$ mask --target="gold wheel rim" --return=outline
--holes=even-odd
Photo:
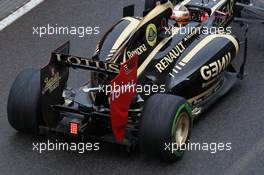
[[[186,143],[188,137],[189,129],[190,126],[188,114],[186,112],[182,112],[184,113],[181,113],[178,120],[177,120],[175,132],[175,142],[180,146],[182,144]]]

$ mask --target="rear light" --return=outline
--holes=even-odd
[[[77,135],[78,133],[78,123],[71,122],[70,125],[70,134]]]

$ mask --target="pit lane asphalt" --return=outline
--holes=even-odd
[[[204,151],[190,151],[186,153],[182,160],[174,164],[167,165],[159,161],[144,157],[139,153],[127,154],[122,147],[110,144],[102,144],[100,152],[90,152],[83,154],[72,152],[48,152],[41,154],[32,151],[32,142],[45,141],[45,138],[38,138],[18,133],[10,127],[7,121],[6,106],[9,89],[18,72],[28,67],[39,67],[47,62],[51,51],[68,39],[72,41],[72,55],[91,56],[99,37],[95,35],[82,38],[75,36],[50,36],[41,38],[32,35],[32,26],[47,26],[48,23],[69,26],[100,26],[102,35],[122,14],[122,7],[131,4],[132,0],[115,1],[103,0],[98,1],[94,0],[87,1],[83,0],[74,1],[68,0],[47,0],[5,29],[0,32],[0,144],[0,174],[126,174],[182,174],[187,175],[196,174],[213,174],[217,175],[228,174],[259,175],[264,174],[263,164],[264,160],[264,120],[264,109],[263,105],[264,93],[264,25],[252,25],[250,29],[249,52],[249,57],[246,69],[248,76],[196,122],[194,126],[191,138],[192,142],[232,142],[232,150],[227,152],[219,152],[214,154]],[[86,78],[87,74],[81,71],[82,75],[76,73],[72,75],[74,79],[73,84]],[[135,1],[138,16],[142,8],[142,1]]]

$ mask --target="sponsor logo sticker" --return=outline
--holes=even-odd
[[[64,63],[75,66],[82,66],[86,68],[91,69],[105,71],[113,73],[119,73],[119,65],[118,65],[114,63],[104,62],[88,58],[84,58],[75,56],[59,54],[55,53],[57,54],[53,55],[54,59],[58,62],[60,63]]]
[[[157,41],[157,27],[152,23],[148,25],[146,31],[146,40],[151,47],[155,46],[155,45]]]
[[[210,80],[210,79],[215,77],[224,71],[228,66],[231,62],[231,53],[229,52],[224,56],[223,55],[222,59],[219,59],[207,65],[203,66],[200,70],[200,72],[202,77],[205,81]]]
[[[51,73],[55,75],[54,76],[50,78],[47,77],[44,81],[45,85],[45,86],[42,91],[42,94],[45,94],[45,92],[49,91],[49,93],[53,92],[55,89],[59,87],[61,76],[60,77],[59,72],[55,73]]]
[[[176,45],[171,51],[156,64],[155,67],[157,69],[159,73],[161,73],[169,66],[170,66],[173,61],[178,59],[180,55],[184,52],[186,48],[186,44],[182,41]]]
[[[141,45],[134,50],[132,51],[127,51],[127,55],[129,59],[133,58],[136,53],[138,56],[139,56],[147,51],[147,48],[145,44],[143,44]]]

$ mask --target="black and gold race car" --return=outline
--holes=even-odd
[[[49,63],[41,69],[27,69],[20,73],[13,84],[9,96],[7,109],[9,122],[16,130],[33,134],[42,134],[46,131],[58,132],[75,136],[90,137],[131,146],[138,145],[143,152],[149,152],[167,161],[174,161],[182,157],[184,151],[181,146],[188,143],[191,132],[192,122],[217,100],[224,95],[234,86],[236,82],[244,78],[244,69],[247,58],[247,26],[241,12],[246,9],[263,11],[262,9],[234,0],[185,0],[180,2],[160,1],[146,1],[146,8],[142,17],[134,17],[134,6],[124,7],[124,17],[111,27],[98,43],[94,54],[91,58],[87,58],[70,55],[70,45],[68,41],[53,52]],[[67,86],[70,68],[78,68],[91,71],[91,77],[88,83],[74,90]],[[176,145],[175,149],[170,150],[164,149],[167,144]],[[180,14],[184,15],[182,19],[172,19],[172,15],[176,16]],[[188,14],[175,12],[175,8],[182,12],[188,12]]]

